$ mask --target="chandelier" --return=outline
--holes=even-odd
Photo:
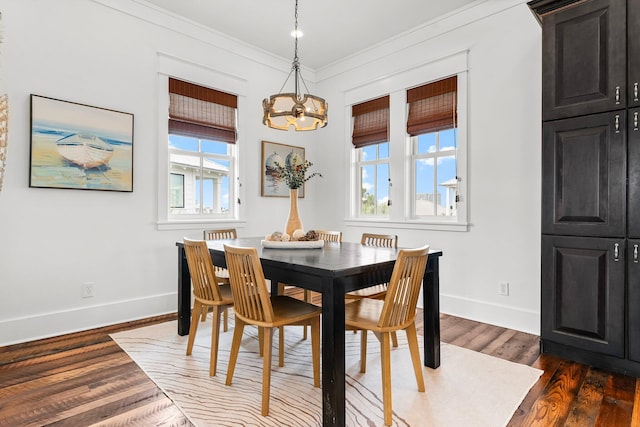
[[[295,1],[295,27],[294,31],[295,45],[294,57],[291,70],[279,92],[282,92],[293,72],[294,76],[294,93],[279,93],[263,100],[263,124],[275,129],[288,130],[292,127],[297,131],[313,130],[326,126],[328,120],[327,116],[328,104],[323,98],[310,94],[306,84],[301,74],[298,53],[298,39],[300,35],[298,28],[298,0]],[[301,84],[308,93],[300,94]]]

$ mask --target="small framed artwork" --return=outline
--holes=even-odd
[[[305,151],[303,147],[287,145],[265,141],[262,141],[261,184],[261,196],[266,197],[290,197],[290,190],[285,181],[280,177],[275,166],[278,164],[284,167],[286,164],[296,164],[304,162],[305,158]],[[298,191],[299,198],[304,197],[304,184]]]
[[[133,114],[35,95],[31,94],[31,142],[29,187],[94,190],[128,192],[133,192]]]

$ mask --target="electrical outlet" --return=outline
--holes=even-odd
[[[509,294],[509,283],[507,282],[499,282],[499,294],[503,296],[508,296]]]
[[[86,282],[82,284],[81,290],[81,294],[82,298],[90,298],[94,297],[94,288],[95,284],[92,282]]]

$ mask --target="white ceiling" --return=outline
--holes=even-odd
[[[481,3],[489,0],[299,0],[298,22],[305,35],[299,40],[298,54],[301,64],[312,69],[318,69],[414,28],[419,27],[442,16],[474,3]],[[295,0],[142,0],[151,4],[211,28],[291,61],[293,57],[294,41],[290,34],[294,27],[294,14]]]

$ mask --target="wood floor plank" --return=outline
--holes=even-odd
[[[633,410],[632,418],[631,422],[631,426],[640,426],[640,379],[636,379],[635,392]]]
[[[578,393],[577,398],[570,409],[565,427],[578,427],[595,424],[605,393],[605,388],[610,374],[596,369],[589,369],[584,382]]]
[[[635,391],[635,379],[618,374],[609,375],[605,390],[604,397],[595,425],[598,426],[608,426],[613,425],[623,427],[631,426],[631,420],[632,416]]]
[[[549,383],[557,371],[563,360],[557,357],[543,354],[534,362],[533,367],[543,370],[543,372],[539,379],[533,386],[527,395],[523,400],[509,422],[508,427],[513,427],[525,425],[525,421],[529,415],[535,403],[539,397],[547,388]]]
[[[588,367],[581,364],[562,362],[550,380],[542,395],[537,399],[528,415],[523,422],[523,425],[530,426],[563,426],[567,417],[571,406],[585,377]]]

